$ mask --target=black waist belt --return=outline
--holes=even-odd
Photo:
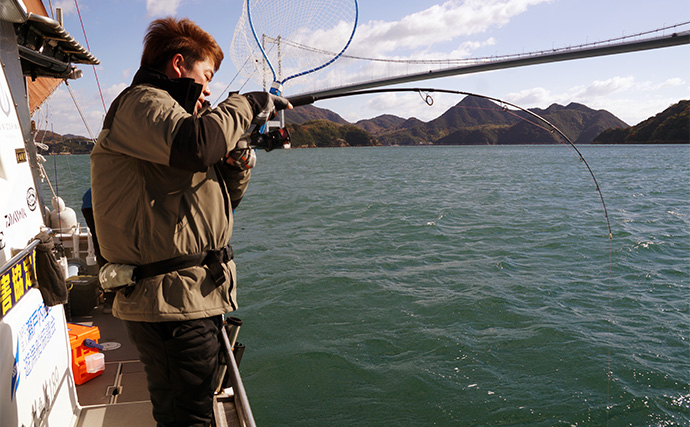
[[[190,267],[199,266],[204,266],[208,268],[217,287],[225,281],[224,271],[222,265],[233,259],[233,251],[231,245],[227,246],[218,250],[212,250],[192,255],[184,255],[143,265],[136,267],[134,271],[134,276],[135,282],[146,278],[164,274]]]

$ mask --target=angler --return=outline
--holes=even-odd
[[[172,426],[208,425],[212,418],[213,394],[217,385],[222,315],[236,309],[237,278],[230,241],[233,225],[233,211],[239,204],[247,188],[252,165],[251,151],[238,142],[251,125],[262,125],[279,110],[290,107],[286,99],[263,92],[255,92],[244,95],[232,94],[216,108],[210,108],[205,98],[210,95],[209,84],[224,58],[221,49],[211,36],[187,19],[164,18],[152,22],[146,35],[141,67],[130,86],[113,102],[91,156],[93,211],[101,252],[112,264],[106,265],[100,275],[105,288],[110,281],[128,286],[118,291],[113,304],[113,315],[125,321],[130,336],[136,345],[145,368],[154,416],[159,425]]]

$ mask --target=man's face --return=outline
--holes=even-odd
[[[202,85],[202,91],[196,103],[194,112],[197,113],[201,108],[206,97],[210,95],[209,83],[210,83],[214,75],[214,63],[209,59],[197,61],[191,68],[186,68],[185,63],[179,67],[182,73],[182,77],[191,78],[198,84]]]

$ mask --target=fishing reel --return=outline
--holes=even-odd
[[[290,137],[287,128],[277,128],[265,133],[261,133],[260,129],[256,128],[250,135],[250,147],[263,149],[267,152],[277,148],[290,148]]]
[[[241,170],[248,170],[253,168],[256,163],[256,149],[263,149],[267,152],[277,148],[289,149],[291,145],[290,142],[290,136],[286,128],[278,128],[263,134],[260,129],[256,128],[248,136],[239,140],[235,149],[230,152],[227,157],[226,162]]]

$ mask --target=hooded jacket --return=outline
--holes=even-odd
[[[233,223],[232,211],[240,201],[246,189],[250,174],[227,165],[223,160],[250,125],[253,117],[252,108],[245,97],[233,94],[213,109],[207,107],[195,115],[193,109],[202,88],[191,79],[170,79],[154,70],[142,68],[137,73],[131,86],[124,90],[111,105],[91,156],[91,179],[94,216],[101,253],[110,262],[137,266],[222,248],[229,244]],[[113,315],[124,320],[149,322],[197,319],[222,314],[236,309],[235,262],[224,260],[221,267],[226,280],[218,286],[206,266],[198,265],[139,280],[133,288],[117,293],[113,307]]]

